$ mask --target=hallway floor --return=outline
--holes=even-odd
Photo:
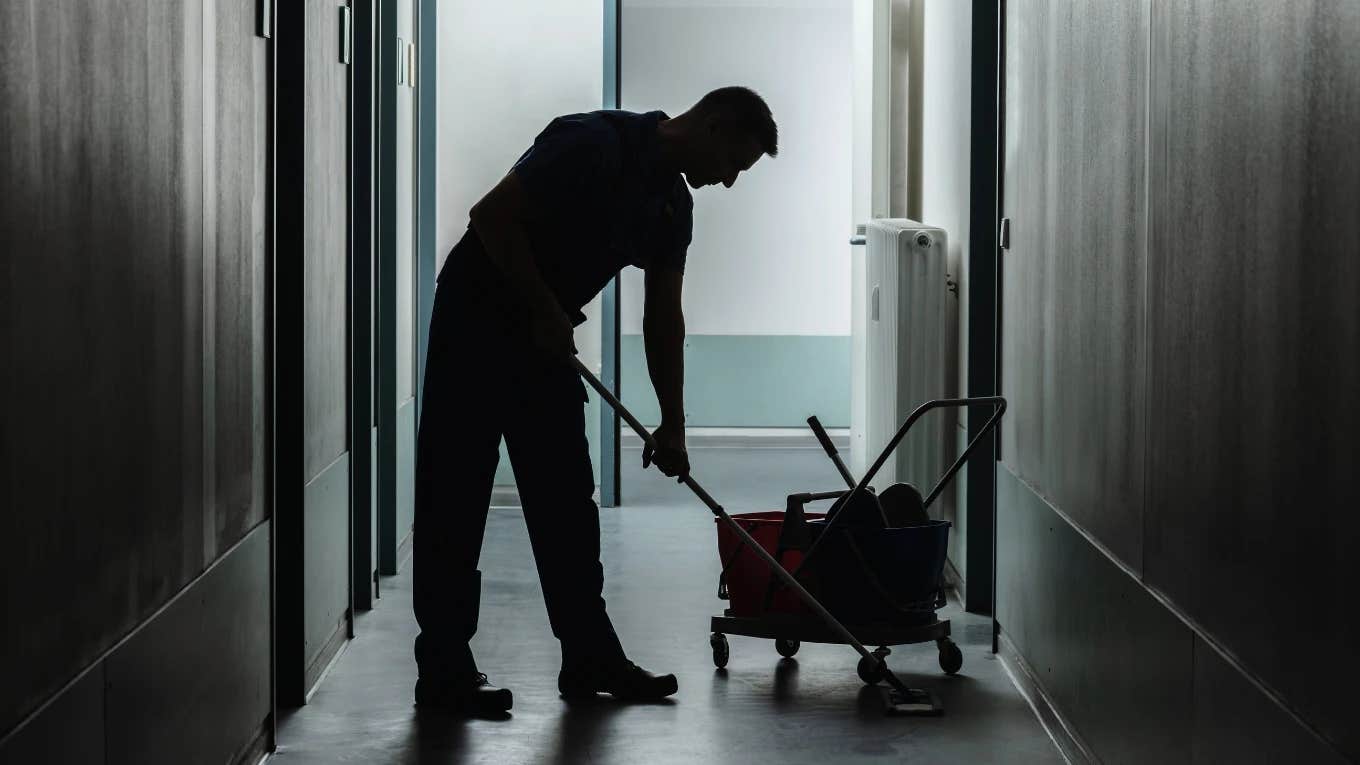
[[[522,518],[518,509],[494,509],[488,522],[482,559],[483,585],[480,631],[473,645],[481,670],[516,694],[513,715],[504,721],[463,720],[414,708],[411,695],[416,673],[411,647],[417,628],[411,613],[410,565],[384,582],[378,607],[358,619],[357,633],[306,707],[284,715],[279,732],[278,765],[322,763],[802,763],[901,762],[924,763],[1060,763],[1064,761],[990,649],[990,621],[949,607],[955,638],[964,652],[964,669],[952,679],[939,672],[933,644],[896,648],[889,663],[910,685],[932,688],[944,703],[945,716],[934,718],[885,717],[876,691],[865,688],[855,674],[856,655],[845,646],[804,645],[795,659],[780,659],[771,641],[731,636],[731,661],[725,671],[714,670],[708,640],[708,618],[721,608],[716,596],[718,564],[712,518],[684,487],[638,468],[639,452],[624,450],[626,508],[602,511],[602,543],[609,610],[630,657],[645,668],[678,674],[681,691],[670,703],[630,706],[609,702],[567,706],[556,694],[559,653],[550,632]],[[785,492],[836,488],[834,469],[818,449],[694,449],[694,474],[731,513],[782,508]]]

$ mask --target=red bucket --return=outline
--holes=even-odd
[[[738,537],[731,527],[720,519],[715,519],[717,526],[717,538],[721,565],[725,566],[725,579],[729,600],[729,613],[734,616],[757,616],[766,611],[765,600],[774,575],[767,564]],[[777,556],[784,569],[791,571],[800,566],[803,556],[802,551],[790,550],[778,555],[778,545],[785,513],[780,510],[732,515],[733,520],[746,531],[772,556]],[[770,613],[804,614],[810,612],[798,596],[786,587],[779,585],[768,609]],[[823,518],[824,514],[806,513],[808,520]]]

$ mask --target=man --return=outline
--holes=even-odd
[[[420,674],[415,693],[417,703],[469,714],[502,714],[513,704],[510,690],[494,688],[478,671],[467,642],[476,631],[479,605],[479,556],[502,436],[510,457],[554,634],[562,645],[559,691],[567,699],[607,693],[624,700],[657,700],[676,692],[674,675],[654,676],[628,661],[604,608],[597,505],[584,424],[585,386],[570,363],[573,326],[585,321],[581,309],[627,264],[645,269],[644,346],[663,419],[642,459],[671,477],[688,473],[684,426],[681,285],[692,225],[689,186],[731,185],[764,154],[777,154],[777,129],[765,101],[747,88],[727,87],[709,93],[683,115],[605,111],[565,116],[552,121],[502,180],[471,209],[468,230],[449,255],[439,277],[433,312],[416,462],[414,608],[421,631],[414,645]]]

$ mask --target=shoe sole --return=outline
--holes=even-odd
[[[505,698],[488,698],[482,703],[453,699],[424,699],[416,698],[416,706],[446,711],[464,715],[495,715],[509,712],[513,706],[513,697],[507,693]]]
[[[678,692],[678,683],[671,686],[666,690],[655,693],[622,693],[603,689],[583,690],[579,689],[567,690],[559,689],[561,699],[571,701],[578,701],[594,699],[598,698],[600,694],[607,694],[618,700],[631,702],[642,701],[659,701],[674,695]]]

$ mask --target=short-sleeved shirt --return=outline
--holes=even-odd
[[[585,320],[581,310],[624,266],[633,265],[645,269],[671,269],[683,272],[686,252],[692,236],[692,198],[680,172],[661,167],[657,128],[666,115],[659,111],[640,114],[615,109],[563,116],[553,120],[512,167],[538,214],[528,233],[536,263],[543,278],[575,325]]]

